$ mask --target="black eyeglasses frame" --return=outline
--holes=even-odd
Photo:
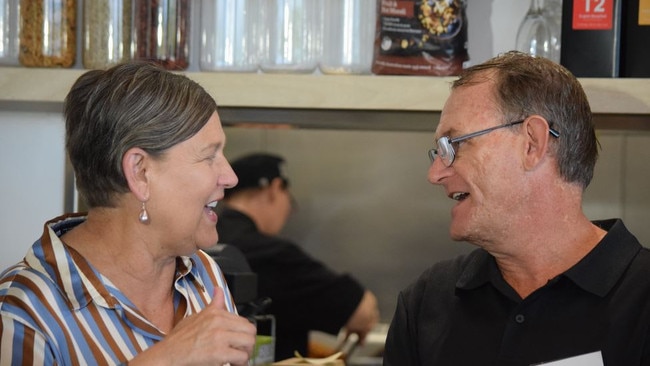
[[[436,144],[437,148],[433,148],[428,151],[430,162],[433,163],[436,156],[439,156],[442,160],[445,166],[450,167],[454,162],[456,153],[452,144],[458,143],[472,138],[486,134],[495,130],[512,126],[523,123],[525,119],[507,123],[506,123],[460,136],[455,138],[451,138],[448,136],[443,136],[438,139]],[[554,138],[559,138],[560,135],[558,131],[550,127],[549,128],[549,132]],[[442,154],[439,153],[439,150],[444,150]]]

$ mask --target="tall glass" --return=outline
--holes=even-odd
[[[542,14],[548,22],[551,36],[550,40],[551,52],[551,59],[557,63],[560,63],[561,47],[562,16],[562,0],[545,0],[543,5]]]
[[[367,74],[371,72],[376,21],[376,0],[325,0],[324,7],[323,40],[320,70],[326,74]]]
[[[133,5],[134,10],[133,23],[133,58],[137,60],[148,60],[157,63],[170,70],[185,70],[189,65],[189,41],[191,0],[134,0]]]
[[[86,69],[101,69],[131,59],[131,37],[132,13],[131,0],[84,0],[83,7],[83,64]]]
[[[21,65],[31,67],[72,67],[76,59],[76,0],[21,0],[20,7],[20,41],[19,60]]]
[[[541,0],[531,0],[529,9],[519,27],[516,39],[516,49],[520,51],[528,53],[535,56],[545,57],[550,59],[552,58],[551,33],[549,24],[542,13],[542,9]]]
[[[19,65],[19,61],[18,57],[20,38],[19,40],[20,20],[20,0],[0,0],[0,65],[13,66]]]
[[[201,15],[201,32],[200,69],[206,71],[256,72],[259,65],[259,37],[260,23],[259,14],[260,0],[202,0]]]
[[[321,15],[320,0],[263,0],[261,6],[264,28],[261,39],[262,54],[260,64],[262,71],[267,72],[280,72],[311,73],[317,68],[319,60],[321,43]]]

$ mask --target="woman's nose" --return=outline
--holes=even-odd
[[[228,161],[224,159],[224,165],[223,163],[219,172],[220,176],[219,183],[225,187],[226,189],[235,187],[238,182],[238,178],[235,173]]]

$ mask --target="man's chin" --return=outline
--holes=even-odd
[[[462,242],[469,241],[469,236],[467,230],[466,230],[462,228],[452,226],[450,229],[449,234],[450,232],[450,237],[453,241]]]

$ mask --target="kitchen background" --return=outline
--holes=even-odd
[[[230,159],[251,151],[267,151],[280,154],[287,158],[293,193],[300,208],[290,221],[283,235],[296,241],[307,251],[337,270],[352,273],[377,294],[383,322],[390,322],[398,292],[434,262],[473,250],[470,244],[452,242],[448,236],[449,211],[452,203],[439,188],[431,186],[426,180],[428,161],[426,151],[431,147],[435,121],[431,120],[430,130],[422,131],[349,130],[336,128],[301,129],[272,126],[261,128],[226,127],[228,142],[226,152]],[[62,213],[71,193],[67,185],[64,146],[64,126],[60,112],[48,109],[36,110],[0,105],[0,164],[1,180],[0,229],[4,236],[0,246],[0,269],[21,259],[29,246],[41,234],[43,222]],[[594,180],[585,195],[585,210],[590,218],[622,217],[628,226],[645,245],[650,245],[650,226],[648,222],[650,199],[648,162],[650,158],[650,131],[646,126],[640,131],[610,129],[598,131],[602,148]],[[529,5],[527,0],[468,0],[470,63],[477,63],[514,47],[517,28]],[[192,43],[189,71],[198,71],[196,36]],[[192,32],[196,33],[198,7],[194,7]],[[400,93],[397,89],[385,93]]]

